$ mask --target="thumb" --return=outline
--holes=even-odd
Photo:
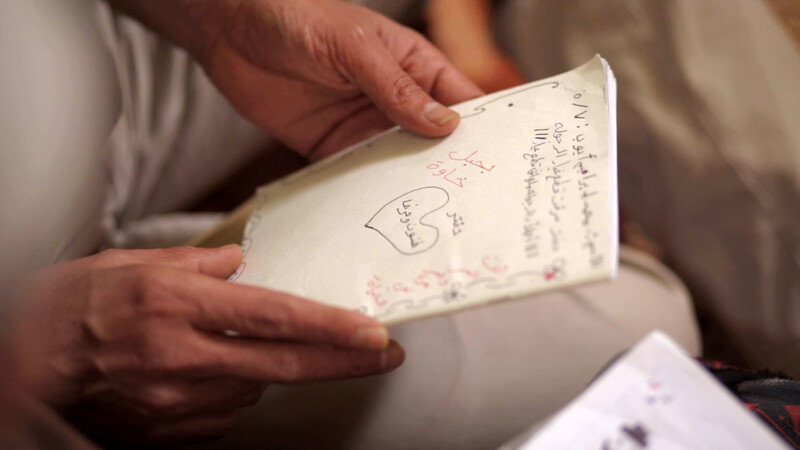
[[[382,45],[369,45],[367,51],[356,51],[353,60],[352,74],[355,82],[385,115],[396,124],[412,132],[428,137],[438,137],[445,136],[453,132],[460,122],[460,115],[435,100],[418,85]]]

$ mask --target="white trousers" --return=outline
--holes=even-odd
[[[199,447],[212,449],[233,448],[477,449],[496,448],[520,432],[557,411],[580,392],[611,358],[628,348],[655,327],[667,332],[693,354],[699,353],[700,343],[690,300],[682,283],[659,263],[643,254],[624,247],[617,280],[537,295],[531,297],[397,326],[390,330],[392,337],[407,349],[406,363],[389,375],[297,386],[270,386],[258,405],[242,413],[234,430],[222,440]]]

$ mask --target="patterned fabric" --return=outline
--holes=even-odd
[[[746,407],[752,411],[765,423],[783,437],[785,441],[795,448],[800,450],[800,382],[783,375],[767,371],[757,371],[747,370],[730,366],[717,362],[703,361],[706,368],[744,403]]]

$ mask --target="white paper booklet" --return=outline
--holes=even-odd
[[[391,324],[542,291],[614,277],[618,265],[616,153],[615,80],[606,62],[597,56],[583,66],[563,74],[462,103],[453,108],[461,114],[461,124],[451,136],[439,139],[421,138],[397,127],[259,190],[256,210],[248,223],[243,241],[244,262],[232,277],[233,281],[281,290],[343,308],[357,310]]]
[[[787,445],[749,411],[719,382],[663,333],[653,332],[607,370],[585,391],[541,428],[530,438],[523,438],[521,443],[506,445],[503,449],[535,450],[542,449],[574,449],[611,450],[621,449],[684,450],[713,450],[789,449]]]

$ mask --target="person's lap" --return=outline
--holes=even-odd
[[[493,448],[553,413],[579,393],[611,358],[630,347],[651,329],[658,328],[670,334],[692,354],[698,354],[700,344],[690,299],[681,283],[659,263],[641,253],[624,248],[619,277],[613,281],[547,293],[449,315],[400,325],[391,329],[392,337],[405,347],[408,358],[396,372],[383,376],[297,386],[271,386],[257,406],[244,412],[229,436],[204,448],[260,448],[266,446],[292,448]]]

